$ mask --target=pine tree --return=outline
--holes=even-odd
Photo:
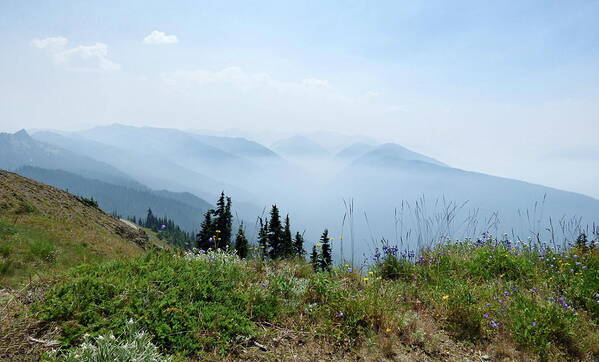
[[[298,232],[296,232],[294,243],[293,248],[294,246],[294,252],[296,256],[303,258],[305,254],[304,245],[303,247],[304,242],[303,235]]]
[[[273,205],[271,211],[269,224],[268,231],[268,237],[270,249],[270,255],[271,259],[275,259],[283,257],[282,250],[282,241],[283,231],[280,218],[279,211],[276,205]]]
[[[213,222],[212,217],[214,210],[208,210],[204,215],[204,219],[201,225],[200,230],[196,237],[196,245],[198,249],[205,250],[215,247],[214,242],[214,237],[215,231]]]
[[[332,265],[332,261],[331,248],[327,229],[325,229],[321,237],[320,241],[322,245],[322,254],[320,260],[320,266],[321,270],[325,270],[330,271]]]
[[[282,257],[289,258],[294,255],[294,248],[292,236],[290,228],[290,224],[289,215],[287,215],[285,219],[285,223],[284,225],[281,243],[281,251]]]
[[[259,220],[260,228],[259,230],[258,241],[260,252],[260,254],[263,259],[266,258],[268,251],[268,246],[269,242],[268,237],[268,220],[263,220],[260,216]]]
[[[243,222],[242,222],[239,227],[236,237],[235,244],[235,249],[237,253],[238,256],[243,259],[247,257],[248,253],[248,241],[245,235],[243,226]]]
[[[320,267],[319,258],[316,245],[315,244],[312,248],[312,252],[310,258],[310,262],[314,271],[318,271]]]

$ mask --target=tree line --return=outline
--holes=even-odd
[[[268,217],[258,217],[258,224],[259,228],[256,243],[252,245],[247,239],[243,222],[241,222],[233,240],[233,218],[231,210],[232,200],[222,192],[216,204],[216,208],[208,210],[204,215],[199,232],[196,236],[195,247],[201,250],[234,248],[239,257],[244,258],[253,255],[274,260],[278,259],[305,258],[304,239],[303,234],[298,231],[292,234],[289,214],[286,215],[283,222],[277,204],[272,206]],[[332,263],[332,255],[328,230],[324,230],[319,243],[313,247],[310,259],[314,270],[330,270]]]

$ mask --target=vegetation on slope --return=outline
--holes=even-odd
[[[139,246],[145,242],[144,236],[116,219],[96,208],[84,199],[5,171],[0,171],[0,287],[15,286],[26,280],[34,279],[41,275],[47,275],[80,264],[125,257],[140,256],[144,250]]]
[[[360,272],[345,264],[329,271],[317,272],[303,260],[265,261],[260,258],[240,259],[233,254],[218,251],[181,254],[154,252],[139,258],[78,267],[58,283],[32,309],[36,318],[60,329],[60,340],[65,349],[76,348],[86,335],[123,335],[131,322],[147,333],[162,353],[184,359],[200,356],[209,359],[329,358],[340,359],[369,358],[458,359],[478,353],[501,359],[594,359],[599,357],[599,250],[586,246],[573,247],[562,253],[488,240],[443,245],[424,253],[416,261],[411,253],[402,253],[389,246],[374,256],[374,265]]]

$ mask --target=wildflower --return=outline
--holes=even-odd
[[[350,267],[349,267],[345,270],[348,272],[352,272],[352,268]]]
[[[221,231],[220,230],[216,230],[216,233],[221,233]]]
[[[261,283],[262,288],[263,287],[267,287],[267,284],[263,283]]]
[[[344,313],[340,311],[337,315],[339,317],[344,317]]]
[[[323,245],[321,243],[317,243],[316,246],[316,247],[320,247]]]
[[[368,277],[364,277],[363,279],[364,281],[368,281],[370,279]]]
[[[491,322],[490,320],[490,324],[493,328],[497,328],[501,325],[500,324],[492,320]]]
[[[595,293],[595,298],[599,298],[599,293],[597,293],[596,295]]]
[[[368,272],[369,275],[373,275],[375,273],[371,271]]]
[[[511,294],[507,291],[505,291],[502,293],[506,296],[509,296]]]
[[[387,328],[386,331],[388,333],[392,332],[392,329],[391,328]]]
[[[537,324],[534,320],[532,323],[533,328],[534,326],[535,328]]]
[[[445,295],[441,298],[444,300],[450,299],[449,298],[449,296],[447,295]]]
[[[489,317],[489,314],[485,313],[484,315],[483,313],[483,317],[486,319],[490,318]]]

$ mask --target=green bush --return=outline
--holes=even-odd
[[[525,255],[518,255],[512,253],[502,246],[496,247],[485,247],[477,249],[471,251],[473,254],[472,258],[467,265],[467,269],[472,276],[481,280],[486,280],[500,277],[508,281],[519,280],[528,280],[534,270],[534,259]]]
[[[51,241],[44,239],[35,239],[30,241],[29,246],[29,254],[34,258],[45,261],[52,261],[55,259],[55,255],[56,249],[54,245]]]
[[[538,353],[543,358],[547,358],[549,353],[553,347],[561,347],[568,351],[570,355],[579,355],[580,353],[576,330],[578,322],[578,318],[574,312],[558,303],[549,301],[537,301],[529,297],[518,295],[514,299],[510,306],[508,311],[510,319],[509,329],[514,339],[520,344]]]
[[[68,346],[76,344],[84,334],[96,335],[107,332],[122,333],[128,320],[132,319],[153,336],[156,343],[166,351],[187,355],[208,351],[218,351],[223,353],[230,349],[232,343],[243,341],[255,336],[254,325],[251,318],[256,312],[268,309],[267,304],[272,301],[267,298],[257,298],[255,294],[239,287],[245,274],[239,265],[226,259],[185,258],[165,253],[155,252],[142,258],[99,265],[79,267],[74,270],[69,280],[50,291],[46,299],[37,307],[43,320],[61,322],[63,331],[63,343]]]

